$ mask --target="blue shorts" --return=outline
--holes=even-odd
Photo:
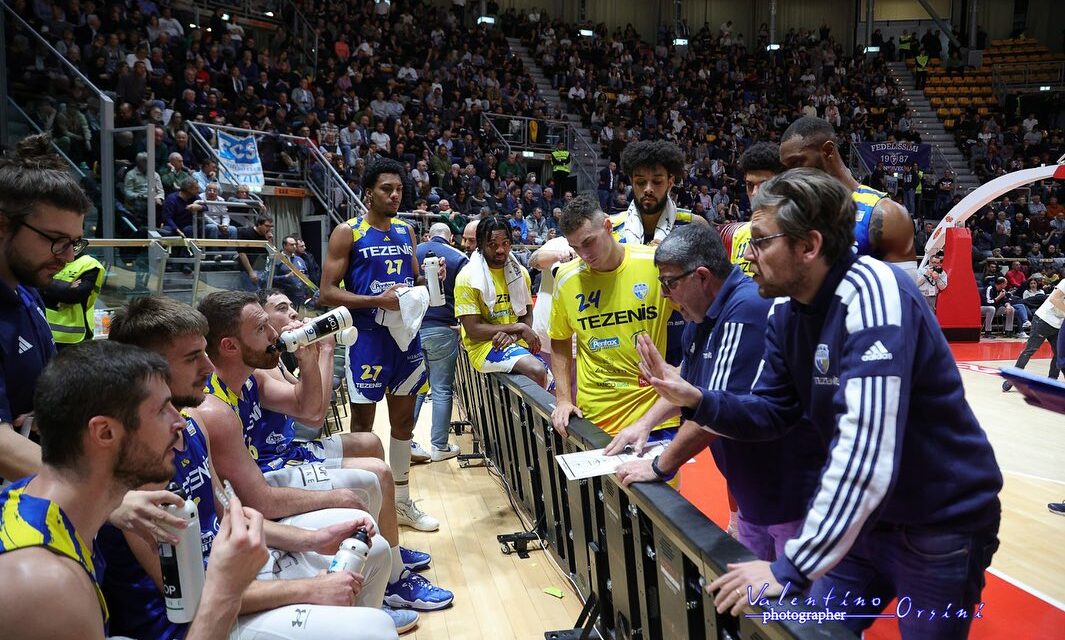
[[[415,336],[406,351],[401,351],[386,328],[361,330],[357,342],[349,347],[346,353],[346,383],[351,404],[369,404],[381,401],[385,394],[402,396],[415,395],[428,379],[428,373],[419,337]]]
[[[514,343],[501,350],[493,347],[486,356],[484,362],[479,369],[483,373],[497,372],[504,373],[510,373],[518,360],[524,357],[533,355],[528,349],[520,344]]]

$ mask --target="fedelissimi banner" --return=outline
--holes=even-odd
[[[219,171],[219,178],[222,183],[247,185],[252,192],[261,192],[264,185],[264,176],[254,135],[242,136],[235,136],[222,131],[218,131],[218,154],[224,170]]]
[[[875,168],[881,161],[887,174],[900,173],[916,160],[923,171],[928,171],[930,164],[931,145],[925,144],[919,144],[908,142],[890,142],[870,143],[866,142],[856,145],[861,156],[871,170]]]

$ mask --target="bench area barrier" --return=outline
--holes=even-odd
[[[812,638],[830,640],[856,637],[836,622],[798,621],[798,613],[818,615],[819,609],[800,606],[778,606],[777,598],[770,598],[770,609],[751,608],[751,616],[718,615],[703,587],[724,572],[728,563],[751,560],[754,556],[671,487],[658,483],[637,483],[623,489],[612,474],[575,482],[568,480],[554,459],[559,454],[605,447],[611,438],[589,421],[574,417],[569,423],[569,437],[564,439],[552,429],[550,417],[555,398],[524,376],[479,373],[472,368],[464,349],[460,348],[455,390],[489,463],[505,480],[519,509],[525,514],[556,563],[571,577],[583,601],[599,605],[595,626],[602,638],[656,640],[706,640]],[[588,638],[578,631],[545,633],[546,638]],[[785,613],[795,620],[763,620],[762,614]],[[786,600],[800,595],[791,591]]]

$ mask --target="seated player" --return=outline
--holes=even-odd
[[[272,552],[241,599],[240,638],[303,638],[307,632],[316,638],[347,637],[343,627],[365,628],[365,637],[395,638],[397,628],[409,628],[417,622],[405,611],[394,619],[380,610],[391,564],[391,553],[387,542],[376,531],[376,524],[367,512],[354,509],[324,509],[263,524],[264,534]],[[204,316],[190,307],[168,298],[150,297],[147,304],[141,299],[116,314],[110,339],[142,346],[165,357],[171,366],[170,393],[176,403],[184,406],[185,423],[172,447],[171,479],[198,507],[202,548],[207,565],[218,529],[217,514],[220,509],[214,482],[221,482],[201,415],[190,409],[206,401],[204,381],[214,370],[205,350],[208,324]],[[113,603],[115,632],[133,637],[167,639],[181,636],[184,628],[167,620],[157,547],[139,538],[108,527],[101,531],[100,543],[107,562],[104,590],[109,602]],[[361,528],[371,535],[371,550],[362,574],[324,572],[342,540]],[[291,620],[304,616],[307,623],[294,630]]]
[[[383,506],[394,504],[395,487],[390,468],[383,462],[383,450],[379,439],[374,433],[344,434],[329,437],[344,442],[342,458],[325,461],[326,470],[309,473],[306,465],[320,464],[314,444],[295,441],[294,416],[310,424],[323,422],[320,416],[304,417],[286,415],[269,409],[263,404],[255,430],[259,465],[272,485],[314,488],[320,484],[318,478],[335,478],[356,469],[373,472],[377,477]],[[390,606],[429,610],[446,607],[454,600],[451,592],[434,586],[420,575],[410,572],[427,568],[432,560],[429,554],[400,546],[397,514],[394,509],[382,508],[369,511],[378,521],[382,535],[392,547],[392,568],[385,598]],[[270,327],[279,333],[285,328],[299,325],[298,316],[288,297],[279,290],[266,290],[257,294],[269,318]],[[298,385],[298,379],[279,362],[277,368],[256,370],[253,375],[258,379],[266,377],[273,379],[272,384]],[[331,375],[333,354],[331,338],[322,341],[319,365],[324,380]],[[250,407],[237,404],[243,422],[252,417],[242,413]],[[331,395],[331,387],[323,384],[324,399]]]
[[[167,381],[170,372],[164,359],[136,348],[103,341],[91,341],[71,349],[50,363],[39,378],[35,396],[35,424],[41,440],[43,464],[38,475],[26,477],[0,492],[0,579],[6,587],[0,597],[0,626],[22,640],[103,640],[109,625],[109,608],[101,587],[101,564],[95,543],[96,533],[131,487],[164,481],[173,474],[172,445],[185,423],[172,403]],[[234,499],[220,521],[215,542],[215,561],[210,565],[194,622],[186,628],[185,640],[223,637],[236,621],[241,595],[268,556],[262,537],[263,517]]]
[[[477,249],[471,256],[469,262],[457,276],[455,284],[455,313],[460,322],[463,344],[475,369],[484,373],[499,372],[525,375],[545,388],[549,387],[549,375],[543,362],[535,355],[540,349],[540,340],[531,327],[532,310],[531,281],[528,271],[518,263],[511,253],[510,227],[502,216],[493,216],[479,221],[477,228]]]

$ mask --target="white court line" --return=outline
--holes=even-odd
[[[992,567],[988,567],[987,572],[1034,596],[1059,609],[1065,612],[1065,604],[1030,586]]]
[[[1065,485],[1065,481],[1054,479],[1016,471],[1001,469],[1001,472],[1029,479],[1048,482]]]

